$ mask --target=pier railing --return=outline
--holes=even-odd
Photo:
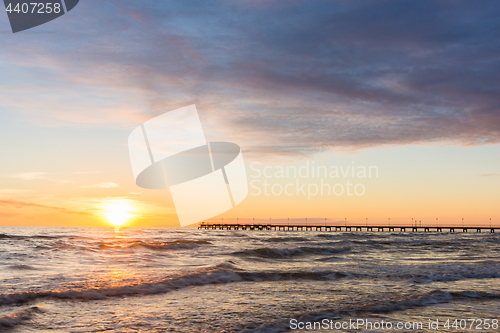
[[[483,231],[493,233],[497,230],[500,230],[500,226],[458,225],[422,225],[417,222],[412,225],[400,224],[375,224],[371,225],[367,224],[363,225],[357,223],[337,222],[339,221],[331,222],[326,221],[321,222],[316,219],[312,221],[274,221],[270,220],[267,224],[262,221],[244,221],[235,223],[228,221],[224,222],[223,219],[220,221],[206,221],[199,224],[198,229],[233,230],[261,230],[296,231],[340,231],[347,232],[356,231],[379,232],[445,232],[474,232],[479,233]]]

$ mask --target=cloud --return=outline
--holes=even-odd
[[[209,139],[239,141],[246,151],[261,154],[308,154],[331,149],[359,149],[391,145],[442,143],[469,145],[500,143],[500,5],[495,1],[470,2],[402,1],[340,1],[333,4],[329,1],[286,1],[233,2],[223,0],[212,2],[138,2],[130,0],[90,1],[80,4],[70,21],[60,20],[52,22],[51,28],[66,34],[25,35],[24,39],[13,39],[6,43],[0,70],[10,83],[0,93],[3,104],[37,122],[51,125],[94,126],[99,125],[133,127],[149,117],[196,102]]]
[[[5,195],[21,194],[29,192],[33,191],[32,190],[16,189],[0,189],[0,196]]]
[[[37,208],[44,209],[53,210],[60,213],[70,214],[83,215],[93,215],[87,212],[82,212],[69,210],[65,208],[45,205],[27,202],[11,200],[0,200],[0,206],[8,207],[12,207],[20,209],[23,208]]]
[[[22,173],[13,175],[12,177],[15,178],[26,180],[45,179],[47,179],[46,175],[48,174],[44,172],[25,172],[27,173]]]
[[[493,174],[481,174],[478,176],[483,177],[499,177],[500,175],[500,174],[496,173],[491,173]]]
[[[35,180],[44,180],[54,182],[56,182],[62,185],[70,184],[74,182],[67,180],[61,180],[48,177],[49,173],[45,172],[24,172],[26,173],[21,173],[13,175],[12,178],[15,178],[24,180],[28,181]]]
[[[119,186],[115,183],[111,182],[102,182],[104,183],[100,183],[91,185],[84,185],[79,187],[84,188],[104,188],[108,189],[111,188],[115,188]]]

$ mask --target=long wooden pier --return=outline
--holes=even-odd
[[[295,224],[291,225],[281,224],[235,224],[213,223],[203,223],[198,226],[198,229],[227,230],[261,230],[296,231],[327,231],[348,232],[355,231],[382,232],[386,231],[391,232],[440,232],[447,231],[452,233],[457,231],[466,233],[470,231],[478,233],[485,232],[495,233],[495,230],[500,230],[500,227],[468,226],[400,226],[396,225],[392,226],[386,225],[371,225],[367,226],[355,225],[331,225],[309,224]]]

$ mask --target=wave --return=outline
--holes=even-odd
[[[293,271],[288,272],[246,272],[238,273],[242,278],[243,280],[256,282],[261,281],[275,281],[298,280],[323,281],[334,280],[344,278],[348,276],[349,274],[341,272],[333,272],[329,271],[317,272]]]
[[[35,306],[23,310],[23,311],[2,316],[0,316],[0,328],[12,328],[22,323],[27,320],[31,319],[35,314],[43,312],[39,307]]]
[[[418,240],[395,238],[396,239],[385,238],[377,240],[369,239],[351,240],[352,243],[364,245],[402,245],[419,247],[424,246],[432,246],[436,247],[449,246],[462,246],[465,244],[470,244],[471,240],[436,240],[432,240],[424,239],[426,240],[416,239]],[[398,235],[394,235],[393,237]]]
[[[290,271],[248,272],[236,269],[230,263],[224,263],[213,267],[189,273],[154,281],[135,283],[124,285],[109,287],[96,287],[85,289],[71,289],[39,291],[34,291],[6,294],[0,295],[0,306],[11,305],[18,305],[34,301],[38,299],[57,299],[64,300],[68,299],[77,300],[99,300],[111,297],[140,296],[166,293],[172,291],[188,287],[229,283],[247,281],[253,282],[272,281],[301,280],[310,280],[323,281],[339,279],[348,276],[345,273],[328,271],[318,272]]]
[[[193,248],[198,247],[201,245],[210,245],[211,243],[212,242],[202,240],[196,241],[179,240],[179,241],[168,242],[160,243],[145,243],[139,244],[140,246],[145,247],[149,249],[156,250],[166,250],[185,249],[189,249]]]
[[[412,265],[396,267],[388,266],[367,267],[363,266],[358,267],[352,266],[348,274],[354,278],[373,281],[378,280],[401,281],[406,281],[417,284],[431,284],[437,282],[450,282],[467,280],[471,279],[476,280],[500,278],[500,272],[498,269],[498,265],[494,262],[485,261],[482,265],[450,265],[446,266],[442,265],[418,267]],[[314,260],[321,262],[336,261],[340,258],[334,257],[324,257]]]
[[[406,296],[396,295],[376,300],[355,308],[343,309],[345,311],[366,311],[372,313],[384,313],[409,309],[417,307],[422,307],[437,304],[450,302],[454,300],[475,299],[483,298],[490,299],[500,299],[500,294],[474,291],[445,291],[438,289],[427,292],[411,294]]]
[[[274,237],[270,238],[260,239],[262,242],[302,242],[309,241],[309,239],[302,237]]]
[[[437,304],[448,303],[456,300],[485,298],[488,299],[500,299],[500,294],[469,291],[449,292],[438,289],[427,292],[411,294],[403,296],[399,295],[395,295],[375,300],[360,300],[356,303],[332,309],[327,309],[304,313],[293,316],[303,322],[317,322],[327,318],[334,320],[343,321],[351,319],[353,313],[359,314],[366,313],[369,315],[374,314],[385,314],[398,311],[421,307],[431,306]],[[278,320],[278,321],[266,323],[254,329],[246,329],[241,332],[247,333],[256,332],[275,333],[289,331],[290,325],[289,321]]]
[[[17,265],[11,265],[7,267],[7,268],[15,270],[37,270],[37,268],[29,265],[19,264]]]
[[[26,236],[16,235],[0,234],[0,239],[20,239],[18,240],[25,239],[27,240],[32,239],[50,239],[67,238],[67,236],[54,236],[40,235]]]
[[[28,237],[25,236],[9,235],[7,234],[0,234],[0,239],[23,239]]]
[[[500,273],[496,269],[490,270],[491,268],[484,269],[476,268],[476,271],[460,271],[452,273],[445,273],[435,272],[431,274],[414,275],[412,280],[417,283],[421,283],[423,284],[435,282],[449,282],[465,280],[470,279],[489,279],[500,278]]]
[[[100,243],[96,246],[102,249],[113,248],[132,248],[141,247],[153,250],[165,250],[188,249],[198,247],[201,245],[208,245],[212,243],[204,240],[175,240],[177,241],[163,242],[132,241],[132,242],[123,244],[123,243],[114,242],[106,243]]]
[[[34,248],[41,250],[51,249],[56,250],[80,250],[94,252],[102,250],[115,249],[119,250],[137,248],[144,248],[157,251],[168,250],[192,249],[204,245],[209,245],[213,243],[203,240],[178,240],[166,242],[154,242],[138,240],[134,241],[122,241],[114,241],[104,242],[102,241],[90,243],[71,243],[62,241],[52,244],[39,245]]]
[[[327,255],[349,251],[351,247],[344,246],[339,247],[309,247],[287,248],[271,248],[267,247],[254,249],[249,249],[241,251],[233,252],[233,255],[240,256],[247,256],[265,258],[288,258],[305,255],[312,254]]]
[[[356,309],[359,311],[367,311],[373,313],[385,313],[417,307],[419,307],[448,302],[452,300],[453,296],[448,292],[437,289],[429,292],[404,296],[397,295],[379,300],[371,304],[369,303]]]

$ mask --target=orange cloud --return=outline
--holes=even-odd
[[[0,200],[0,206],[19,208],[40,208],[45,209],[54,210],[60,213],[70,214],[85,215],[92,215],[91,213],[85,212],[74,211],[61,207],[50,206],[27,202],[12,200]]]

